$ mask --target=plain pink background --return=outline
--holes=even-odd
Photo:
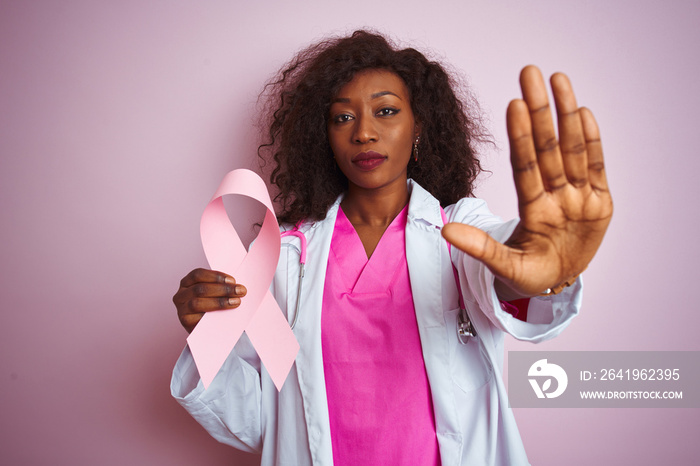
[[[518,96],[517,75],[522,66],[535,62],[548,74],[562,69],[572,77],[580,104],[592,107],[601,127],[616,210],[607,238],[587,273],[584,310],[562,337],[538,347],[509,341],[508,349],[579,350],[699,350],[697,290],[700,161],[698,143],[700,4],[693,1],[418,1],[388,2],[357,0],[352,2],[304,1],[0,1],[0,6],[0,175],[2,294],[0,461],[4,464],[228,464],[255,465],[257,459],[216,443],[169,397],[169,373],[186,339],[170,299],[187,270],[206,265],[197,234],[200,214],[223,175],[230,169],[255,166],[254,102],[263,82],[299,48],[330,32],[348,32],[360,26],[376,27],[421,48],[431,48],[466,73],[482,103],[500,147],[484,156],[493,176],[482,178],[479,192],[502,217],[516,215],[503,116],[508,100]],[[515,410],[533,465],[644,464],[696,464],[700,449],[697,409]]]

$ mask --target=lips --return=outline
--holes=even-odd
[[[358,154],[352,159],[352,163],[360,169],[366,171],[372,170],[386,161],[387,157],[373,151],[368,151],[366,152],[362,152]]]

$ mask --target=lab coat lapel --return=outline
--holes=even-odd
[[[406,252],[413,297],[419,325],[428,328],[445,326],[442,314],[442,301],[434,298],[439,295],[442,287],[441,274],[441,251],[442,243],[440,231],[442,224],[439,211],[439,202],[417,184],[413,182],[406,229]],[[437,217],[431,212],[437,210]]]
[[[438,200],[414,182],[409,180],[411,192],[406,230],[406,253],[414,303],[428,379],[431,385],[451,380],[449,364],[450,356],[444,312],[456,304],[457,300],[452,268],[446,242],[442,237],[440,230],[443,224]],[[443,464],[456,464],[461,453],[462,444],[455,397],[452,391],[443,389],[432,389],[432,394],[437,433]],[[454,457],[447,457],[447,452],[453,452]],[[445,277],[449,277],[450,283],[444,283]]]

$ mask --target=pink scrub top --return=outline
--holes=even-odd
[[[358,234],[343,212],[339,209],[331,244],[323,299],[322,318],[322,346],[334,465],[380,464],[385,465],[439,465],[440,461],[430,389],[425,368],[410,284],[405,248],[405,231],[407,212],[406,206],[389,226],[369,260]]]

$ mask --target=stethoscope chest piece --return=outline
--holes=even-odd
[[[457,331],[458,339],[461,344],[466,345],[471,339],[476,337],[476,332],[470,319],[465,309],[461,308],[458,319]]]

